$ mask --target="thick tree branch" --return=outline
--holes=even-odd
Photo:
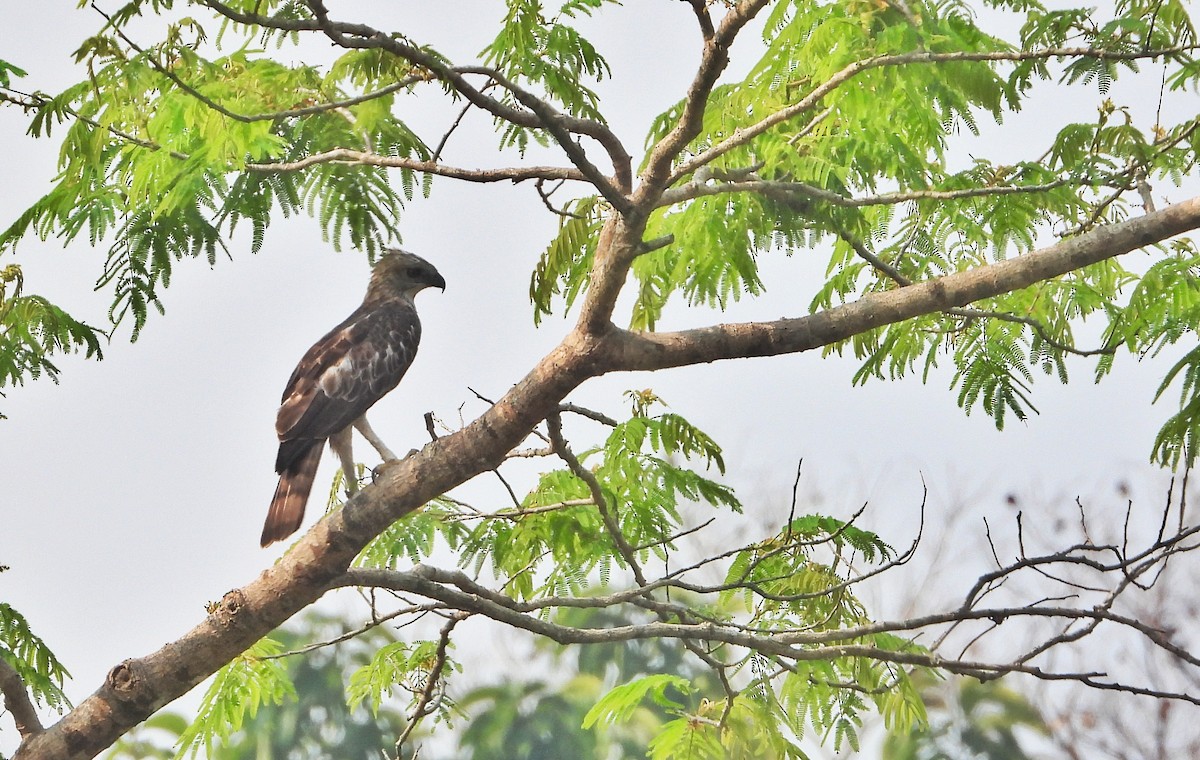
[[[36,711],[35,706],[18,672],[4,658],[0,658],[0,696],[3,696],[3,704],[12,717],[19,735],[24,739],[44,730]]]
[[[585,336],[571,335],[486,413],[460,431],[438,439],[404,460],[386,463],[377,471],[375,484],[364,489],[344,507],[321,520],[275,564],[246,586],[228,593],[194,629],[150,655],[127,660],[114,668],[99,689],[49,729],[26,740],[15,757],[21,760],[91,758],[158,709],[184,693],[320,596],[329,582],[343,572],[366,544],[394,521],[477,474],[495,468],[512,449],[576,387],[593,372],[596,341]]]
[[[641,249],[641,227],[612,214],[601,236],[593,282],[578,328],[486,413],[460,431],[439,439],[408,458],[382,466],[376,485],[365,488],[341,510],[322,520],[277,563],[248,585],[229,593],[195,629],[151,655],[126,661],[112,670],[104,684],[58,723],[25,739],[17,758],[90,758],[159,708],[185,692],[319,596],[338,579],[367,542],[397,520],[434,497],[495,466],[580,383],[603,372],[671,367],[737,357],[764,356],[806,350],[839,341],[865,330],[1013,290],[1148,245],[1200,226],[1200,198],[1146,216],[1092,231],[1029,255],[894,291],[867,295],[853,303],[806,317],[761,324],[724,325],[679,333],[637,334],[612,329],[609,317],[629,264]],[[764,653],[788,658],[842,656],[829,649],[803,650],[773,639],[713,627],[711,623],[656,623],[627,632],[616,629],[594,632],[564,631],[491,600],[489,611],[558,641],[614,640],[611,636],[664,636],[745,645],[761,642]],[[471,613],[485,599],[413,577],[419,593],[428,582],[457,608]],[[721,56],[709,54],[707,74],[715,82]],[[472,92],[460,73],[442,67],[443,75]],[[960,664],[961,669],[990,673],[984,664]],[[394,39],[369,36],[371,43],[404,45]],[[730,26],[729,16],[714,39],[721,40]],[[480,102],[496,107],[497,102],[476,92]],[[352,28],[336,33],[357,35]]]
[[[1111,354],[1116,353],[1116,346],[1104,346],[1098,349],[1081,350],[1054,337],[1046,326],[1034,318],[998,311],[992,311],[969,308],[954,308],[946,310],[946,314],[967,319],[995,319],[1028,326],[1047,344],[1061,352],[1084,357],[1096,355]],[[838,235],[851,246],[859,257],[866,261],[875,269],[901,286],[910,286],[914,282],[894,266],[875,255],[865,243],[843,229],[839,229]]]
[[[316,600],[370,540],[394,522],[432,498],[495,466],[542,420],[552,413],[571,390],[590,377],[610,371],[656,369],[741,357],[774,355],[807,350],[845,339],[866,330],[1016,289],[1168,238],[1200,226],[1200,197],[1119,224],[1095,230],[1021,257],[893,291],[867,295],[855,302],[806,317],[767,323],[733,324],[675,333],[638,334],[612,329],[594,335],[578,328],[480,418],[401,461],[382,465],[375,484],[360,491],[345,507],[321,520],[276,564],[251,583],[229,594],[197,628],[151,655],[126,661],[112,670],[104,685],[56,724],[26,740],[17,758],[90,758],[156,710],[187,691],[296,612]],[[706,639],[704,626],[658,623],[638,634]],[[619,223],[609,228],[606,245],[637,246]],[[769,654],[792,657],[803,653],[783,644]],[[742,644],[744,637],[732,637],[726,643]]]
[[[480,418],[401,461],[382,465],[375,484],[360,491],[345,507],[321,520],[276,564],[251,583],[228,594],[197,628],[151,655],[125,661],[111,671],[104,685],[56,724],[26,740],[16,758],[89,759],[156,710],[187,691],[282,622],[318,598],[370,540],[394,522],[432,498],[495,466],[542,420],[553,412],[569,392],[589,377],[611,371],[662,368],[738,357],[763,356],[806,350],[845,339],[859,332],[933,311],[960,306],[1146,246],[1200,226],[1200,199],[1192,199],[1155,213],[1093,231],[1034,253],[899,290],[867,295],[853,303],[807,317],[770,323],[725,325],[677,333],[637,334],[614,330],[597,335],[577,329]],[[637,637],[657,635],[712,641],[706,624],[691,625],[659,623],[638,630]],[[763,653],[787,657],[831,656],[832,652],[798,649],[775,641]],[[614,635],[611,631],[566,636],[549,626],[543,632],[564,643]],[[456,591],[454,606],[469,612],[479,598]],[[734,632],[714,639],[741,646],[757,638]],[[608,245],[636,246],[636,240],[620,239],[620,225],[610,229]],[[508,614],[531,622],[536,634],[549,624],[510,610]]]
[[[1200,227],[1200,196],[1157,212],[1093,230],[1029,254],[890,291],[868,294],[853,302],[804,317],[757,323],[733,323],[677,332],[639,333],[614,329],[606,342],[605,371],[652,370],[724,359],[794,353],[828,345],[872,329],[933,312],[962,307],[979,300],[1015,290],[1151,245]]]

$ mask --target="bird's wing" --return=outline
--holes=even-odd
[[[287,467],[285,450],[289,441],[324,439],[348,426],[397,385],[413,361],[420,338],[420,323],[411,303],[393,302],[372,309],[360,308],[309,349],[295,369],[286,388],[278,414],[276,427],[281,444],[277,472]],[[299,456],[303,447],[296,446],[295,456]]]

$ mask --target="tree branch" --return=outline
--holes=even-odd
[[[949,612],[898,621],[877,623],[832,631],[803,631],[739,630],[737,626],[710,621],[683,623],[661,621],[601,628],[582,628],[555,623],[540,615],[528,614],[523,604],[470,582],[474,593],[451,588],[438,581],[463,575],[454,571],[443,571],[421,565],[408,572],[368,569],[352,569],[331,584],[331,588],[350,586],[376,587],[423,596],[468,614],[477,614],[564,644],[597,644],[660,638],[734,645],[763,655],[797,662],[855,657],[944,670],[984,678],[1009,673],[1021,673],[1046,680],[1075,680],[1093,687],[1185,701],[1200,705],[1200,696],[1103,680],[1104,673],[1052,672],[1026,662],[985,662],[943,657],[933,652],[891,650],[860,643],[832,645],[835,641],[859,640],[875,634],[911,631],[955,621],[1036,617],[1116,623],[1134,628],[1154,639],[1162,639],[1162,632],[1107,610],[1064,607],[1016,607]],[[1189,664],[1200,664],[1200,660],[1189,655]]]
[[[708,11],[706,0],[682,0],[690,5],[697,20],[703,39],[708,40],[716,33],[713,24],[711,16]]]
[[[709,183],[698,179],[681,186],[664,191],[657,206],[664,207],[701,197],[733,193],[748,192],[771,195],[796,196],[818,200],[840,207],[863,207],[881,205],[892,205],[913,201],[937,201],[981,197],[1045,192],[1071,184],[1086,185],[1086,180],[1062,178],[1051,182],[1034,185],[1012,185],[966,188],[955,190],[916,190],[885,193],[857,198],[849,197],[802,182],[788,181],[768,181],[759,179],[714,183]]]
[[[738,34],[767,4],[768,0],[741,0],[723,18],[714,33],[705,36],[705,43],[700,62],[684,100],[683,109],[675,126],[652,147],[646,160],[646,167],[641,175],[642,185],[634,195],[634,204],[642,207],[661,193],[663,189],[676,180],[669,169],[673,161],[700,131],[709,96],[720,75],[728,65],[730,47]]]
[[[768,356],[799,352],[828,345],[872,329],[936,311],[958,308],[985,298],[1013,291],[1162,241],[1200,227],[1200,196],[1159,211],[1096,229],[1028,254],[893,290],[868,294],[853,302],[804,317],[757,323],[732,323],[678,332],[640,333],[614,329],[606,341],[605,371],[652,370],[723,359]]]
[[[3,705],[12,716],[18,733],[23,740],[30,736],[41,733],[44,729],[37,714],[35,706],[19,673],[4,658],[0,657],[0,693],[3,697]]]
[[[1084,357],[1105,354],[1112,354],[1116,352],[1116,345],[1105,346],[1098,349],[1082,350],[1061,341],[1054,337],[1046,326],[1034,318],[1004,312],[965,308],[954,308],[944,311],[949,315],[971,319],[995,319],[1028,326],[1048,345],[1061,352]],[[858,256],[866,261],[874,268],[901,286],[910,286],[914,282],[894,266],[878,257],[859,239],[844,229],[839,229],[837,234],[853,248]]]
[[[575,476],[585,483],[598,510],[608,533],[619,553],[632,572],[638,586],[643,587],[647,585],[646,579],[633,549],[621,531],[619,519],[614,505],[609,504],[602,487],[594,474],[585,468],[571,450],[563,435],[560,415],[557,412],[547,417],[547,428],[553,450]]]
[[[433,701],[439,684],[443,682],[443,674],[448,658],[448,649],[452,632],[456,624],[470,616],[465,613],[459,613],[450,616],[440,631],[434,662],[431,666],[424,685],[420,692],[418,700],[408,718],[408,724],[396,742],[397,757],[401,756],[400,751],[419,723],[431,710],[430,705]]]
[[[472,103],[495,116],[518,126],[546,130],[575,165],[613,206],[622,212],[629,211],[629,202],[622,191],[621,177],[627,177],[631,158],[615,135],[602,123],[562,114],[548,102],[519,87],[496,70],[482,66],[451,67],[434,55],[404,41],[367,25],[335,21],[330,18],[322,0],[305,0],[316,16],[316,27],[338,45],[350,49],[382,49],[431,72]],[[609,152],[617,179],[616,185],[593,164],[571,134],[580,134],[593,137]],[[466,80],[466,74],[482,74],[511,92],[526,110],[514,108],[484,93]],[[252,22],[274,28],[282,28],[275,20],[249,14]],[[244,15],[212,1],[209,6],[228,16],[227,10],[237,16]]]
[[[311,19],[281,18],[237,10],[217,0],[196,0],[222,16],[238,23],[289,32],[321,32],[337,45],[349,49],[382,49],[428,71],[470,102],[495,117],[520,127],[545,130],[551,135],[580,171],[615,208],[628,211],[629,202],[624,193],[627,189],[631,158],[615,134],[603,123],[562,114],[546,101],[521,88],[494,69],[478,66],[456,67],[446,64],[442,59],[396,36],[387,34],[366,24],[357,24],[331,20],[322,0],[305,0],[315,17]],[[572,133],[592,137],[604,147],[613,163],[616,184],[603,174],[587,157],[581,146],[572,137]],[[467,80],[466,74],[482,74],[511,92],[526,109],[515,108],[488,95]]]
[[[298,171],[314,165],[333,162],[404,169],[474,182],[486,183],[509,180],[515,182],[533,179],[586,181],[586,177],[575,168],[548,166],[510,167],[490,169],[469,169],[451,166],[438,162],[386,155],[346,148],[336,148],[289,162],[246,163],[245,170],[266,173],[276,173]]]
[[[1069,47],[1021,51],[931,53],[926,51],[877,56],[853,62],[836,73],[796,103],[779,110],[756,123],[736,130],[733,135],[683,162],[672,172],[666,185],[670,185],[733,149],[741,146],[775,126],[816,107],[822,99],[863,72],[876,68],[956,62],[1014,62],[1065,57],[1083,57],[1104,60],[1138,60],[1194,51],[1198,46],[1187,45],[1163,49],[1121,52],[1095,48]]]

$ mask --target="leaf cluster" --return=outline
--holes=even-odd
[[[20,266],[13,264],[0,270],[0,388],[23,384],[26,379],[35,379],[44,374],[57,382],[59,369],[50,358],[55,355],[83,351],[87,357],[102,358],[101,339],[104,335],[100,330],[77,320],[41,296],[33,295],[22,295],[23,277]]]
[[[159,293],[168,286],[177,261],[202,257],[212,265],[240,223],[251,226],[251,251],[260,249],[272,218],[305,212],[317,217],[327,240],[375,255],[390,241],[398,240],[397,223],[405,201],[412,198],[418,182],[412,171],[398,170],[398,184],[384,169],[315,161],[305,169],[285,169],[317,154],[338,149],[373,151],[385,156],[427,159],[431,150],[392,113],[397,91],[382,92],[350,105],[320,108],[412,73],[374,52],[352,51],[341,57],[324,76],[314,66],[282,64],[246,45],[227,55],[209,57],[206,31],[192,18],[172,24],[164,41],[151,48],[134,47],[122,28],[123,13],[115,15],[109,29],[83,42],[75,57],[88,67],[89,78],[58,95],[42,97],[32,115],[30,133],[39,137],[65,129],[56,185],[0,234],[0,249],[12,247],[29,234],[70,242],[83,235],[94,246],[112,238],[99,287],[113,291],[112,322],[132,318],[134,338],[144,326],[150,307],[162,311]]]
[[[371,542],[357,560],[362,566],[395,568],[400,561],[419,562],[429,557],[439,537],[458,554],[460,566],[479,572],[487,566],[501,578],[515,598],[529,599],[544,595],[578,593],[587,587],[593,571],[606,583],[614,565],[624,565],[587,484],[567,468],[544,472],[531,492],[517,506],[504,508],[482,517],[451,501],[436,501]],[[581,455],[600,484],[606,506],[617,514],[621,532],[643,557],[652,553],[662,557],[671,545],[670,534],[679,524],[682,504],[701,502],[740,511],[740,504],[729,487],[674,462],[676,457],[724,470],[721,448],[709,436],[677,414],[639,414],[613,427],[604,444]]]
[[[556,11],[549,14],[542,0],[506,0],[507,11],[495,39],[481,51],[481,59],[519,87],[531,86],[536,95],[549,102],[558,104],[567,114],[603,122],[597,94],[589,85],[611,75],[610,67],[602,55],[571,23],[588,17],[615,0],[567,0]],[[544,146],[549,144],[543,133],[516,125],[497,122],[502,132],[501,147],[515,146],[524,153],[531,139]],[[515,108],[523,105],[513,92],[506,90],[500,101]]]
[[[386,699],[397,684],[404,684],[406,689],[416,695],[427,686],[429,679],[439,680],[452,671],[461,671],[461,666],[447,657],[436,674],[438,641],[422,641],[411,643],[398,641],[385,645],[376,651],[370,662],[360,668],[351,675],[346,687],[347,702],[352,712],[365,702],[369,704],[373,715],[377,716]],[[444,718],[453,705],[453,701],[441,700],[439,710]]]
[[[0,658],[9,666],[14,669],[37,704],[51,708],[60,713],[71,706],[62,689],[65,679],[69,677],[68,671],[39,636],[33,633],[26,619],[16,610],[6,603],[0,602]]]
[[[246,720],[254,718],[262,705],[280,704],[286,699],[294,699],[298,695],[282,661],[271,658],[284,650],[277,640],[267,637],[259,641],[217,672],[205,693],[196,717],[179,738],[177,757],[189,756],[196,757],[202,749],[207,757],[212,757],[215,743],[223,743],[240,730]]]

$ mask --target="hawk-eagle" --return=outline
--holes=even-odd
[[[307,350],[288,381],[277,416],[276,429],[280,443],[275,469],[281,475],[261,534],[262,547],[289,536],[299,529],[326,439],[340,459],[349,492],[358,489],[351,447],[352,428],[359,430],[386,462],[397,458],[368,426],[364,413],[399,383],[415,357],[422,329],[413,303],[416,293],[429,286],[445,289],[445,280],[431,264],[414,254],[394,249],[387,252],[374,266],[363,303],[345,320]]]

